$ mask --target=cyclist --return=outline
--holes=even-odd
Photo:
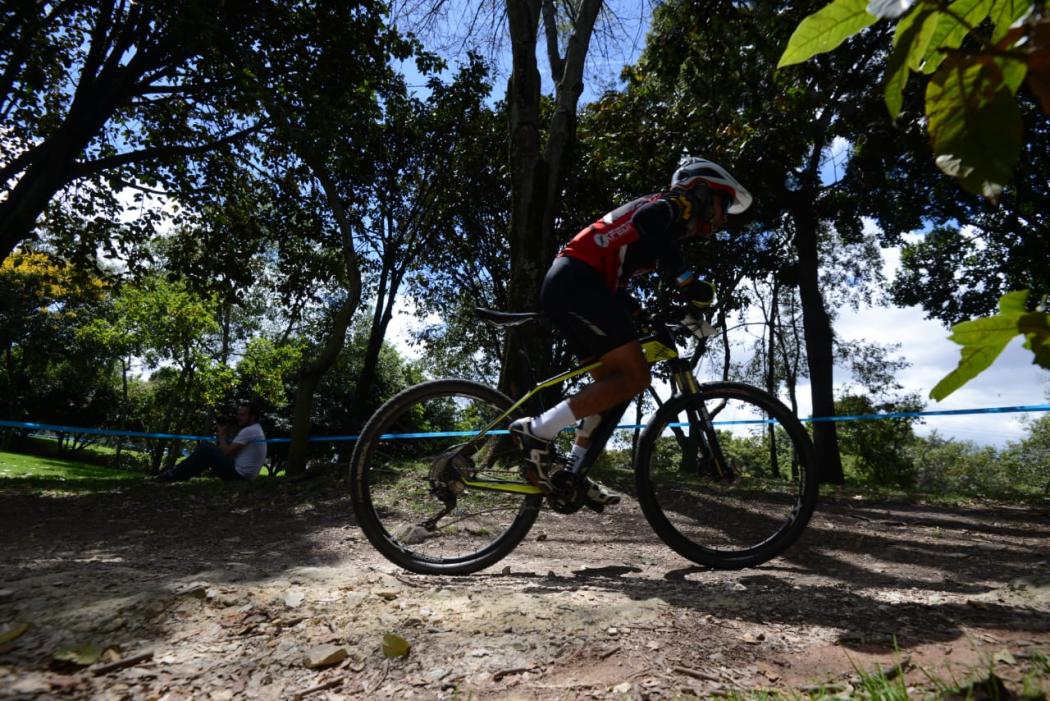
[[[693,306],[708,307],[714,296],[714,286],[700,280],[683,262],[679,244],[689,239],[709,238],[724,225],[727,215],[741,213],[751,205],[751,194],[722,167],[701,157],[685,157],[673,174],[670,190],[639,198],[610,212],[578,233],[560,252],[547,273],[541,291],[541,306],[566,338],[575,354],[584,360],[600,359],[602,365],[591,372],[595,381],[576,394],[536,417],[518,419],[509,426],[530,462],[525,475],[533,484],[551,489],[554,458],[553,438],[562,430],[581,420],[567,466],[576,472],[590,442],[590,432],[599,424],[601,412],[625,402],[646,389],[652,380],[630,317],[640,307],[626,290],[629,277],[656,270],[677,287]],[[584,486],[587,505],[601,507],[619,502],[620,495],[589,479]]]

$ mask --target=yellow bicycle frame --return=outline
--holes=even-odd
[[[539,383],[535,386],[507,410],[478,432],[474,437],[467,441],[468,445],[480,439],[497,426],[503,425],[510,416],[539,392],[591,371],[601,366],[601,362],[597,361],[556,375]],[[532,495],[540,495],[544,493],[539,487],[522,482],[499,480],[472,480],[464,478],[462,482],[469,488]],[[655,337],[645,337],[641,342],[644,357],[650,365],[660,362],[679,358],[678,350],[665,344]],[[676,375],[681,387],[692,393],[697,390],[697,383],[691,372],[683,372]]]

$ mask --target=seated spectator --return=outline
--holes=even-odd
[[[161,473],[154,479],[164,482],[171,482],[188,480],[203,473],[210,468],[215,475],[224,480],[253,480],[258,476],[268,451],[264,433],[259,423],[259,410],[248,404],[242,404],[237,408],[236,425],[239,429],[231,439],[234,426],[221,422],[217,427],[217,444],[202,444],[191,454],[171,469]]]

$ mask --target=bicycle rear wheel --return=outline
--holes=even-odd
[[[410,571],[434,574],[467,574],[488,567],[507,555],[521,541],[536,520],[543,495],[467,488],[462,481],[502,480],[529,489],[519,475],[520,453],[503,430],[467,446],[467,442],[513,404],[509,397],[481,384],[460,380],[435,380],[407,389],[381,406],[362,431],[351,461],[351,496],[358,522],[370,542],[392,562]]]
[[[735,383],[701,384],[700,394],[678,396],[659,409],[642,434],[635,459],[637,494],[642,511],[658,535],[680,555],[698,564],[719,569],[753,567],[779,555],[801,535],[815,507],[818,491],[818,476],[811,441],[799,421],[779,400],[754,387]],[[711,422],[702,419],[705,408]]]

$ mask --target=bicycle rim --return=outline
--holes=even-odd
[[[535,520],[542,497],[464,487],[462,479],[519,481],[520,453],[502,431],[476,442],[469,458],[448,458],[512,404],[504,395],[477,383],[454,380],[440,380],[416,386],[396,396],[379,409],[364,430],[352,462],[352,495],[359,523],[373,545],[390,560],[409,570],[424,573],[465,574],[485,568],[505,556],[521,541]],[[450,512],[432,522],[450,503],[452,493],[455,500]]]
[[[740,568],[758,565],[780,554],[800,536],[811,515],[817,499],[817,474],[811,443],[800,423],[781,402],[754,387],[732,383],[714,383],[702,386],[702,395],[678,397],[659,410],[642,435],[636,460],[636,478],[641,508],[658,535],[679,554],[701,565],[717,568]],[[713,424],[707,425],[689,418],[701,415],[701,406],[705,406]],[[725,460],[720,466],[719,449]]]

